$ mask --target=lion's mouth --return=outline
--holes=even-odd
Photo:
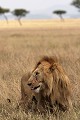
[[[37,86],[31,89],[33,90],[37,93],[39,93],[40,89],[40,86],[41,85]]]
[[[40,86],[40,85],[36,87],[34,87],[34,90],[38,89]]]

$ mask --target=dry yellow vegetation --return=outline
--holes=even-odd
[[[62,22],[58,20],[35,20],[31,21],[27,20],[22,22],[22,26],[19,25],[17,21],[10,21],[8,25],[5,21],[0,21],[0,120],[36,120],[34,119],[41,120],[69,120],[80,120],[80,20],[78,19],[73,20],[69,19],[71,20],[65,20],[65,22]],[[29,71],[31,71],[34,67],[36,62],[44,55],[52,56],[55,55],[57,56],[60,62],[65,70],[71,81],[73,85],[72,98],[73,106],[73,110],[74,112],[69,113],[58,112],[56,116],[54,115],[46,115],[45,119],[42,115],[33,115],[33,113],[29,112],[28,116],[22,109],[17,107],[17,105],[19,101],[21,96],[21,92],[20,88],[21,80],[22,75]]]
[[[46,19],[42,20],[21,20],[22,25],[21,27],[17,20],[9,20],[8,25],[5,20],[0,20],[0,28],[8,28],[6,29],[11,28],[17,28],[15,27],[23,29],[21,28],[27,28],[31,29],[29,28],[33,29],[36,28],[34,29],[39,28],[37,29],[41,28],[45,29],[46,28],[50,29],[57,28],[65,28],[63,27],[68,28],[74,27],[75,29],[75,27],[79,28],[80,26],[80,19],[65,19],[64,22],[58,19],[51,20],[47,20]]]

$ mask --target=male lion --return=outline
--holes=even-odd
[[[28,80],[27,83],[27,84],[30,88],[32,92],[36,93],[35,96],[35,97],[37,101],[37,106],[40,111],[45,111],[45,109],[49,108],[51,112],[52,111],[53,111],[55,105],[58,105],[60,109],[64,111],[69,109],[71,105],[71,88],[70,81],[66,75],[62,67],[58,62],[57,60],[52,57],[43,57],[37,64],[33,71],[32,71],[31,75]]]

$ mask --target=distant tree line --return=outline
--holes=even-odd
[[[14,9],[12,12],[7,8],[0,7],[0,15],[4,16],[5,19],[8,24],[8,19],[6,15],[6,14],[10,12],[11,13],[16,17],[20,25],[22,25],[21,20],[21,18],[26,16],[29,12],[28,10],[22,9]],[[63,14],[66,14],[68,12],[64,10],[56,10],[51,13],[58,15],[62,21],[64,21],[63,16]],[[80,11],[80,0],[73,0],[71,4],[72,5],[73,5],[77,8],[79,9],[79,13]]]
[[[14,16],[16,16],[17,19],[20,25],[22,25],[21,20],[21,18],[27,16],[25,15],[29,13],[30,12],[24,9],[16,9],[11,12]],[[8,19],[6,15],[6,13],[9,13],[11,11],[9,9],[0,7],[0,15],[3,15],[5,19],[7,22],[8,24]],[[62,20],[64,20],[62,16],[62,15],[66,13],[66,11],[62,10],[57,10],[53,11],[53,13],[58,15],[61,19]]]

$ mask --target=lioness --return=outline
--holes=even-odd
[[[40,111],[45,111],[45,109],[49,108],[52,112],[54,108],[54,105],[58,105],[60,109],[64,111],[69,109],[72,104],[71,101],[71,87],[69,78],[67,76],[64,71],[62,67],[54,58],[50,57],[43,57],[37,64],[33,71],[32,72],[29,79],[28,80],[26,84],[28,85],[33,93],[37,93],[35,95],[35,97],[37,101],[37,106]]]

